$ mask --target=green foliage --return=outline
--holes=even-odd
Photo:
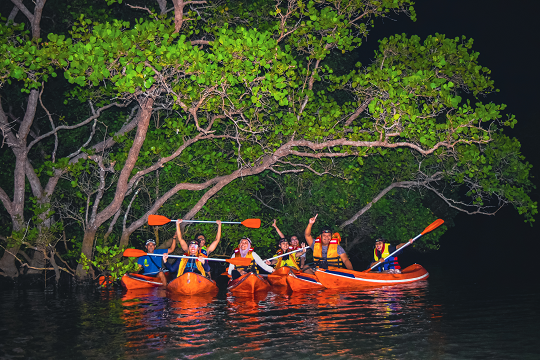
[[[97,271],[96,278],[102,275],[106,277],[109,277],[111,282],[118,280],[125,274],[129,272],[134,272],[138,271],[137,261],[136,258],[130,258],[126,261],[122,261],[122,255],[125,249],[120,248],[116,245],[112,246],[106,246],[96,245],[93,260],[89,260],[82,252],[79,262],[83,264],[83,268],[88,271],[91,267]]]

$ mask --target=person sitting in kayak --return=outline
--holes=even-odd
[[[240,257],[247,258],[251,258],[252,260],[251,264],[247,266],[237,266],[230,264],[228,269],[228,273],[232,278],[234,280],[250,272],[259,273],[255,265],[258,265],[264,270],[271,273],[275,270],[269,266],[259,257],[251,246],[251,239],[245,237],[240,240],[239,246],[235,249],[233,254],[230,258]]]
[[[380,238],[375,241],[374,256],[374,262],[371,263],[369,267],[371,267],[378,263],[379,265],[371,270],[375,271],[387,273],[401,273],[401,268],[398,262],[397,256],[400,252],[390,257],[388,256],[408,243],[402,243],[396,246],[390,245],[384,238]],[[412,243],[413,241],[412,239],[407,242]]]
[[[205,237],[202,233],[196,234],[195,239],[199,242],[200,246],[201,253],[208,257],[210,253],[215,250],[221,238],[221,233],[222,227],[221,220],[217,220],[218,228],[216,238],[208,247],[206,246]],[[176,222],[176,236],[178,237],[180,245],[185,252],[189,251],[188,250],[188,246],[182,237],[180,226],[181,222],[182,224],[182,219],[178,219]],[[207,261],[204,265],[204,268],[210,277],[210,266]]]
[[[324,227],[320,236],[314,240],[311,234],[311,229],[317,218],[318,214],[314,217],[309,219],[308,225],[305,230],[305,237],[308,244],[313,251],[313,255],[315,266],[325,269],[329,266],[338,267],[343,267],[343,264],[348,270],[353,270],[352,265],[344,249],[339,244],[341,239],[338,233],[332,235],[332,230],[328,227]],[[314,274],[315,270],[307,266],[303,271],[310,274]]]
[[[146,255],[139,258],[138,261],[139,270],[143,270],[143,275],[159,277],[163,283],[166,284],[166,280],[164,275],[161,269],[159,257]],[[145,245],[147,253],[152,254],[168,254],[172,253],[175,249],[176,245],[176,236],[173,236],[171,247],[168,249],[156,249],[156,244],[155,240],[151,239],[147,240]]]
[[[267,260],[264,262],[268,265],[276,265],[274,269],[278,269],[284,266],[287,266],[294,269],[299,270],[300,269],[297,263],[296,253],[291,253],[291,254],[272,260]],[[279,245],[280,249],[277,252],[275,256],[278,256],[286,253],[294,250],[290,249],[289,243],[287,239],[282,237],[279,241]],[[305,253],[305,243],[302,249],[304,249],[303,253]]]
[[[203,276],[208,277],[208,273],[204,269],[205,260],[206,256],[201,253],[199,246],[199,242],[196,240],[192,240],[188,245],[188,251],[183,255],[188,256],[195,257],[198,259],[190,258],[184,258],[178,259],[171,264],[167,262],[168,254],[163,255],[163,266],[167,268],[171,273],[178,277],[187,272],[193,272],[199,274]]]
[[[289,244],[289,251],[292,251],[297,250],[303,247],[305,247],[305,243],[302,243],[302,247],[299,246],[299,241],[297,236],[293,235],[290,239]],[[295,257],[298,268],[301,269],[304,267],[305,263],[306,255],[305,251],[302,253],[295,253]],[[281,238],[285,238],[284,234],[278,228],[276,223],[276,219],[274,219],[274,221],[272,225],[275,229],[280,237]]]

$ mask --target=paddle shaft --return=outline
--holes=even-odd
[[[413,237],[412,242],[408,242],[400,248],[395,251],[385,258],[383,262],[379,261],[368,270],[371,270],[380,264],[384,263],[389,257],[391,257],[398,252],[402,250],[413,242],[417,239],[423,235],[424,234],[418,234],[414,239]]]
[[[202,223],[216,223],[216,221],[212,221],[194,220],[182,220],[182,222]],[[223,224],[242,224],[242,222],[237,222],[225,221],[220,222]],[[170,222],[177,222],[177,220],[170,220]]]
[[[265,260],[263,261],[268,261],[276,259],[280,257],[281,257],[294,253],[305,250],[303,249],[299,249],[279,255]]]
[[[173,258],[179,258],[194,259],[198,259],[198,257],[190,256],[171,255],[168,255],[168,257]],[[227,262],[228,259],[208,258],[205,258],[205,260],[214,261],[218,261]],[[148,253],[145,255],[154,256],[158,256],[163,257],[163,254],[158,254]]]

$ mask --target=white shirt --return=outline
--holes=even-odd
[[[253,250],[252,255],[255,261],[261,268],[270,273],[274,272],[274,268],[265,264],[263,260],[262,260]],[[230,264],[228,270],[228,274],[231,275],[232,271],[235,267],[233,264]],[[236,253],[231,256],[231,258],[235,258],[236,257]]]

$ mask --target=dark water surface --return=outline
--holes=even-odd
[[[216,297],[190,297],[172,296],[161,290],[129,292],[120,291],[57,293],[38,291],[0,291],[0,359],[215,359],[347,359],[351,358],[372,359],[540,359],[539,303],[539,282],[519,282],[519,272],[511,270],[480,274],[457,273],[433,266],[429,280],[412,284],[345,292],[331,290],[297,293],[272,291],[245,297],[221,294]]]

